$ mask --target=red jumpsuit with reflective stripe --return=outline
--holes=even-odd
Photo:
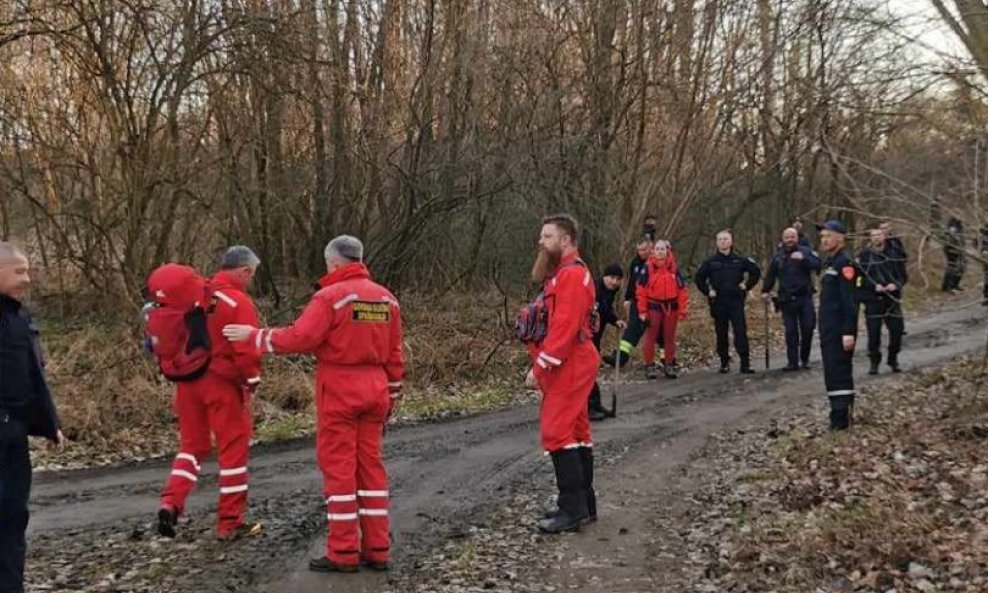
[[[323,474],[329,530],[326,556],[334,563],[352,565],[362,559],[372,562],[386,562],[389,558],[388,478],[381,457],[381,438],[393,395],[400,390],[404,372],[400,310],[397,300],[388,290],[372,281],[368,269],[361,263],[352,263],[337,269],[319,281],[320,288],[291,328],[260,329],[251,336],[250,343],[265,352],[282,353],[313,352],[317,359],[316,396],[317,422],[317,460]]]
[[[161,505],[173,507],[181,514],[184,510],[186,499],[197,481],[202,461],[211,450],[210,434],[215,435],[219,473],[218,532],[222,536],[243,523],[247,499],[248,478],[247,467],[252,425],[250,406],[250,391],[261,381],[260,353],[250,344],[234,344],[222,337],[222,328],[228,324],[258,325],[258,318],[253,303],[240,284],[226,272],[219,272],[210,282],[207,289],[209,313],[207,323],[211,344],[211,359],[207,373],[198,380],[177,384],[174,406],[179,421],[180,447],[161,498]]]
[[[592,447],[592,442],[586,399],[595,382],[600,362],[599,354],[593,344],[589,318],[595,303],[595,284],[587,267],[580,262],[578,252],[563,257],[556,273],[544,282],[543,292],[549,313],[548,333],[541,344],[530,346],[535,377],[543,396],[540,417],[542,447],[549,452],[581,446]]]

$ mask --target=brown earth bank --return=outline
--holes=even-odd
[[[388,432],[385,454],[390,468],[395,559],[392,573],[333,577],[306,572],[304,559],[322,550],[324,526],[320,479],[314,466],[311,443],[304,440],[256,449],[251,465],[251,513],[266,526],[261,536],[222,546],[211,534],[215,484],[208,464],[177,541],[154,536],[150,521],[167,465],[161,460],[126,467],[40,473],[35,487],[30,538],[29,589],[33,591],[407,591],[538,590],[633,591],[656,590],[691,566],[689,541],[657,531],[657,523],[693,525],[687,516],[689,497],[704,491],[676,480],[707,455],[701,452],[712,434],[777,417],[793,404],[814,405],[814,420],[822,421],[820,370],[799,373],[764,372],[750,378],[699,369],[675,381],[621,384],[619,418],[595,425],[602,519],[581,534],[549,539],[532,533],[532,518],[549,502],[552,489],[549,463],[538,450],[536,395],[528,394],[519,405],[497,412],[438,423],[400,426]],[[983,308],[961,306],[911,321],[903,360],[908,369],[935,367],[983,347],[988,326]],[[660,545],[677,560],[663,565]],[[858,410],[867,419],[867,396]],[[703,543],[717,548],[720,539]]]

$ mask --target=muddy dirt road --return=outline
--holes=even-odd
[[[385,457],[391,474],[392,514],[396,573],[416,571],[416,559],[505,504],[510,484],[524,483],[527,477],[552,471],[538,447],[536,399],[531,404],[487,415],[436,424],[396,428],[387,435]],[[220,555],[209,569],[162,585],[162,590],[223,590],[234,585],[240,591],[380,591],[388,588],[386,575],[366,573],[348,577],[313,574],[305,570],[306,559],[322,552],[324,527],[320,477],[316,469],[310,440],[256,450],[251,461],[251,511],[265,523],[265,535]],[[642,453],[661,450],[662,463],[652,464],[650,471],[671,471],[711,434],[754,412],[770,414],[774,406],[817,399],[823,407],[822,379],[818,362],[813,370],[786,375],[778,370],[745,377],[702,369],[675,380],[621,385],[618,418],[594,425],[595,444],[602,453],[626,451],[621,464],[633,464]],[[162,461],[129,467],[38,474],[33,492],[30,534],[32,550],[61,549],[87,554],[86,542],[111,538],[119,532],[141,540],[158,539],[147,532],[168,463]],[[983,307],[966,307],[910,320],[902,359],[905,369],[937,364],[984,347],[988,314]],[[215,505],[215,463],[207,463],[191,503],[195,537],[208,538],[209,512]],[[602,515],[599,525],[611,520],[632,525],[644,517],[608,506],[607,492],[624,485],[601,483]],[[71,587],[35,573],[29,590],[90,590],[77,579]],[[181,537],[177,542],[155,542],[153,546],[192,545]],[[859,345],[857,371],[861,374],[867,368]],[[616,476],[635,468],[618,467],[607,473]],[[586,585],[578,580],[562,587]],[[637,380],[641,374],[633,371],[630,378]],[[110,585],[93,589],[116,590]]]

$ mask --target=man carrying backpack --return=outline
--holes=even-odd
[[[317,283],[321,287],[293,325],[285,328],[259,329],[252,325],[230,324],[222,332],[232,342],[246,343],[262,352],[283,354],[308,352],[316,355],[317,460],[323,474],[329,532],[325,554],[310,561],[308,569],[319,572],[356,572],[361,562],[371,570],[387,571],[390,553],[387,474],[381,458],[383,428],[399,400],[404,372],[401,314],[398,302],[392,293],[372,280],[363,260],[363,244],[355,237],[343,235],[331,240],[324,252],[328,273]]]
[[[257,325],[258,319],[254,304],[246,292],[261,260],[247,247],[235,246],[227,250],[221,263],[221,270],[205,285],[196,286],[195,278],[184,279],[190,272],[184,266],[166,265],[153,272],[147,284],[158,299],[167,299],[169,283],[179,286],[195,298],[197,291],[202,295],[200,305],[205,312],[205,340],[194,326],[189,331],[189,344],[204,344],[209,353],[205,366],[193,372],[188,380],[177,380],[174,406],[179,422],[180,445],[163,492],[158,513],[158,531],[162,536],[175,537],[178,517],[185,511],[185,503],[198,478],[202,461],[211,450],[211,433],[215,437],[219,470],[219,498],[217,512],[217,537],[223,541],[249,534],[254,527],[245,524],[248,483],[247,465],[252,427],[250,400],[261,379],[260,354],[248,344],[232,344],[223,338],[222,327],[232,323]],[[152,336],[159,344],[168,339],[168,329],[154,329]],[[169,368],[163,348],[157,353],[164,371]]]

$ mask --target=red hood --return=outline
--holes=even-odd
[[[205,280],[192,267],[179,264],[169,263],[156,268],[148,277],[147,286],[151,298],[157,303],[168,306],[183,308],[189,308],[203,301],[204,295]]]

